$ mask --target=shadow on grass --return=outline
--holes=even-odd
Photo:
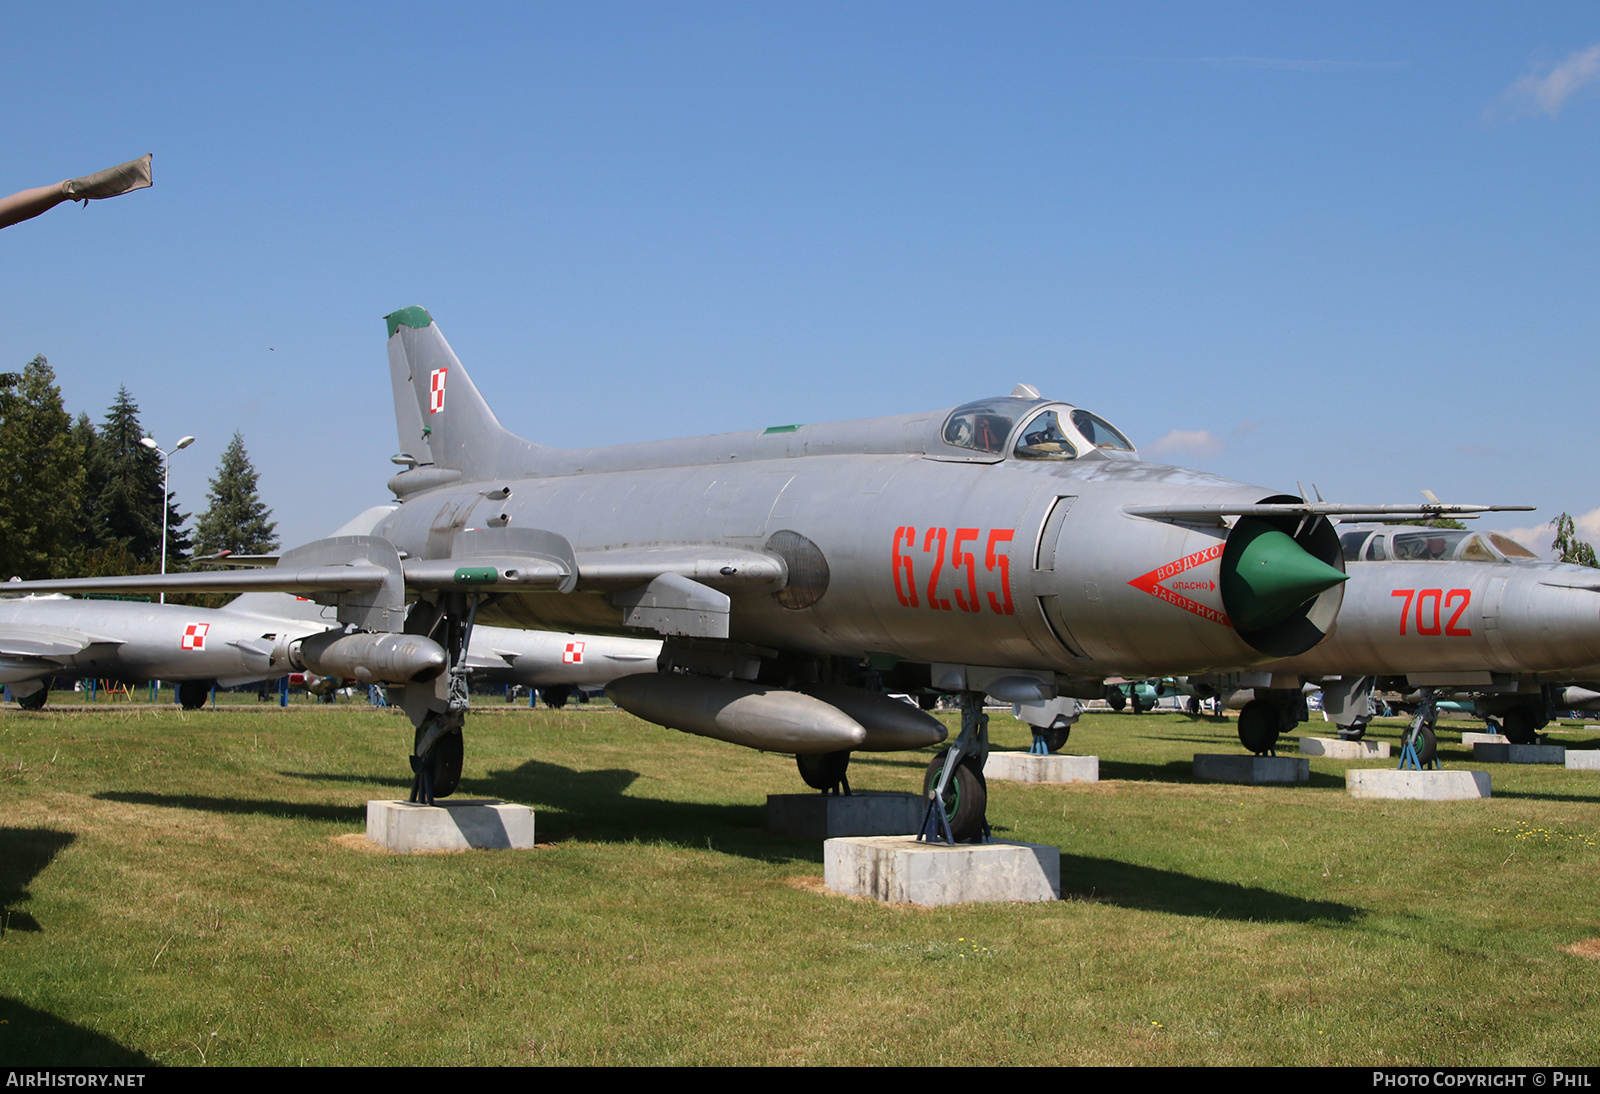
[[[413,781],[411,777],[324,773],[280,771],[276,773],[284,777],[307,781],[347,784],[391,788],[400,788],[403,792],[400,796],[404,797],[409,796]]]
[[[908,758],[891,759],[882,754],[865,754],[857,752],[852,754],[849,770],[853,771],[860,767],[895,767],[924,770],[929,766],[933,753],[918,753]]]
[[[535,806],[540,840],[575,840],[609,843],[656,843],[707,848],[764,862],[822,862],[819,842],[771,836],[765,832],[765,806],[682,802],[627,795],[627,791],[640,776],[638,772],[622,769],[579,771],[549,762],[531,760],[514,769],[493,771],[484,779],[462,779],[460,795],[502,798]]]
[[[36,932],[42,929],[33,916],[15,906],[30,900],[26,886],[53,861],[54,857],[75,840],[76,834],[47,829],[0,828],[0,937],[12,930]]]
[[[1062,854],[1061,858],[1062,898],[1082,900],[1128,908],[1207,918],[1263,922],[1351,922],[1365,915],[1364,909],[1335,902],[1309,900],[1259,888],[1198,878],[1189,875],[1105,859]]]
[[[94,795],[95,799],[131,804],[195,810],[223,814],[246,815],[254,814],[291,819],[302,819],[352,825],[364,830],[366,821],[365,805],[351,806],[200,796],[108,791]]]
[[[155,1067],[157,1062],[102,1035],[28,1006],[8,997],[0,996],[0,1063],[14,1067],[64,1066],[137,1067]]]
[[[1100,766],[1101,780],[1151,781],[1209,786],[1236,785],[1194,778],[1192,761],[1172,761],[1165,764],[1102,760]],[[1308,781],[1301,783],[1271,783],[1249,784],[1261,787],[1280,787],[1290,790],[1301,788],[1343,789],[1346,783],[1342,774],[1329,774],[1313,770]]]
[[[1557,802],[1575,802],[1589,804],[1600,802],[1600,794],[1581,794],[1504,790],[1496,788],[1493,793],[1494,798],[1539,800]]]

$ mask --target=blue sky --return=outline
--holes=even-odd
[[[1578,4],[645,4],[32,6],[9,12],[0,51],[0,194],[154,153],[155,187],[117,200],[62,208],[0,233],[0,368],[48,355],[71,408],[99,417],[125,383],[157,440],[200,439],[172,462],[180,505],[196,512],[231,432],[241,430],[288,544],[318,537],[385,494],[394,439],[381,316],[406,304],[428,307],[508,427],[547,444],[582,445],[930,409],[1009,390],[1019,380],[1103,414],[1159,457],[1278,489],[1315,482],[1329,500],[1412,501],[1424,487],[1450,500],[1537,504],[1538,514],[1493,522],[1525,529],[1566,509],[1600,537],[1600,494],[1588,432],[1600,333],[1600,9]]]

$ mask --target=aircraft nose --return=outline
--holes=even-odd
[[[1233,567],[1224,567],[1221,579],[1223,600],[1236,626],[1248,630],[1264,629],[1287,618],[1309,599],[1334,586],[1348,580],[1347,574],[1315,557],[1282,531],[1260,527],[1239,552]]]

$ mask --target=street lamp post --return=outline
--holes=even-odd
[[[161,456],[163,465],[163,490],[159,524],[161,531],[161,574],[165,576],[167,563],[168,515],[168,484],[170,469],[170,456],[192,444],[196,438],[192,436],[184,436],[171,450],[163,451],[152,437],[146,436],[140,440],[141,445],[154,451]],[[160,594],[160,603],[164,605],[165,595],[163,590]]]

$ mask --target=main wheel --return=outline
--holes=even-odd
[[[570,697],[571,689],[564,685],[540,688],[540,696],[548,709],[560,709],[566,705]]]
[[[433,792],[436,798],[448,797],[458,789],[464,761],[464,736],[458,731],[445,733],[435,744],[429,758],[434,765]]]
[[[1512,744],[1532,744],[1536,742],[1537,731],[1534,725],[1535,720],[1529,711],[1518,707],[1506,712],[1502,720],[1502,731]]]
[[[1341,727],[1338,734],[1340,740],[1359,741],[1364,738],[1368,725],[1368,720],[1363,718],[1346,727]]]
[[[1108,688],[1106,698],[1108,703],[1114,711],[1121,712],[1125,707],[1127,703],[1127,698],[1119,688],[1113,686]]]
[[[1071,726],[1054,727],[1041,732],[1047,749],[1050,753],[1058,752],[1068,741],[1071,730]]]
[[[21,709],[31,711],[37,711],[43,709],[46,704],[49,692],[48,680],[39,689],[28,695],[19,695],[13,689],[13,697]]]
[[[215,682],[206,680],[180,682],[178,686],[178,696],[181,707],[185,710],[195,710],[203,707]]]
[[[1257,755],[1266,754],[1274,749],[1280,735],[1280,718],[1270,704],[1259,700],[1251,700],[1240,712],[1237,724],[1237,731],[1241,744],[1249,751]]]
[[[1130,691],[1129,700],[1131,708],[1131,713],[1136,715],[1144,713],[1146,709],[1143,705],[1140,697],[1136,688]]]
[[[982,834],[986,813],[986,784],[981,771],[972,760],[968,758],[957,767],[944,793],[945,814],[954,839],[959,842],[966,841]],[[941,777],[949,754],[948,750],[939,753],[930,762],[924,782],[924,798],[931,794]]]
[[[1187,710],[1190,715],[1197,716],[1201,713],[1201,701],[1198,696],[1192,695],[1188,697],[1186,705]]]
[[[850,750],[839,750],[833,752],[818,754],[801,754],[796,756],[797,766],[801,777],[807,786],[820,791],[829,791],[839,786],[845,778],[851,756]]]

